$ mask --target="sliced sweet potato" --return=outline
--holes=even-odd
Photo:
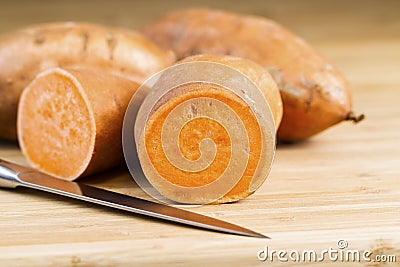
[[[71,180],[107,169],[122,163],[123,159],[121,140],[122,123],[126,108],[132,96],[140,85],[127,79],[109,74],[103,71],[78,68],[70,69],[55,68],[47,70],[39,74],[28,86],[21,95],[18,111],[18,140],[22,151],[31,165],[41,171],[63,179]]]

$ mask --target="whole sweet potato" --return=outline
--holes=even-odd
[[[68,22],[38,25],[8,34],[0,36],[0,138],[16,140],[16,117],[18,101],[22,91],[40,71],[54,67],[62,67],[81,66],[104,70],[116,75],[121,75],[134,81],[141,82],[149,76],[174,62],[175,58],[172,52],[162,50],[150,41],[135,32],[123,29],[107,27],[93,24]]]
[[[265,67],[272,74],[280,89],[283,102],[284,112],[282,122],[278,132],[278,137],[284,141],[297,141],[305,139],[343,120],[351,120],[356,121],[362,118],[353,116],[349,85],[341,73],[331,64],[302,39],[292,33],[277,23],[262,17],[240,15],[228,12],[206,9],[189,9],[168,14],[141,30],[145,35],[163,47],[174,50],[180,59],[190,55],[207,53],[232,55],[250,59]]]

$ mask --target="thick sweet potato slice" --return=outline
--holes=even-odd
[[[282,116],[282,104],[278,88],[270,74],[259,65],[251,61],[231,56],[215,55],[197,55],[185,59],[161,75],[153,90],[154,94],[149,94],[139,111],[138,118],[146,118],[143,131],[138,130],[138,154],[143,171],[151,185],[163,196],[174,201],[194,204],[233,202],[242,199],[253,193],[266,179],[271,166],[275,150],[275,135]],[[129,148],[124,145],[124,150]]]

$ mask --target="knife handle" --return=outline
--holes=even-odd
[[[28,170],[28,168],[8,162],[4,160],[0,159],[0,187],[11,188],[15,188],[19,185],[21,185],[21,181],[18,176],[19,173]]]

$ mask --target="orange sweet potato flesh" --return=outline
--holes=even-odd
[[[338,69],[330,63],[302,39],[275,22],[261,17],[241,15],[222,11],[206,9],[189,9],[170,13],[144,28],[142,32],[153,41],[165,48],[172,49],[180,59],[190,55],[207,53],[218,54],[227,54],[250,59],[265,67],[273,76],[279,87],[283,102],[284,113],[281,125],[278,132],[278,138],[282,141],[298,141],[306,139],[339,122],[348,119],[355,121],[363,117],[355,118],[351,112],[352,104],[348,83]]]
[[[18,110],[18,140],[22,151],[31,165],[41,171],[66,180],[73,180],[79,177],[99,172],[121,164],[123,160],[121,133],[124,114],[130,99],[137,89],[139,84],[119,76],[115,76],[103,71],[78,68],[70,69],[54,68],[40,73],[24,91],[21,97]]]
[[[149,76],[173,63],[175,59],[173,52],[162,50],[146,38],[135,32],[119,28],[107,27],[93,24],[68,22],[46,24],[29,27],[19,31],[0,36],[0,138],[12,140],[16,140],[16,117],[18,101],[23,89],[30,83],[39,72],[54,67],[62,67],[81,66],[105,70],[117,75],[123,76],[138,82],[142,82]]]

